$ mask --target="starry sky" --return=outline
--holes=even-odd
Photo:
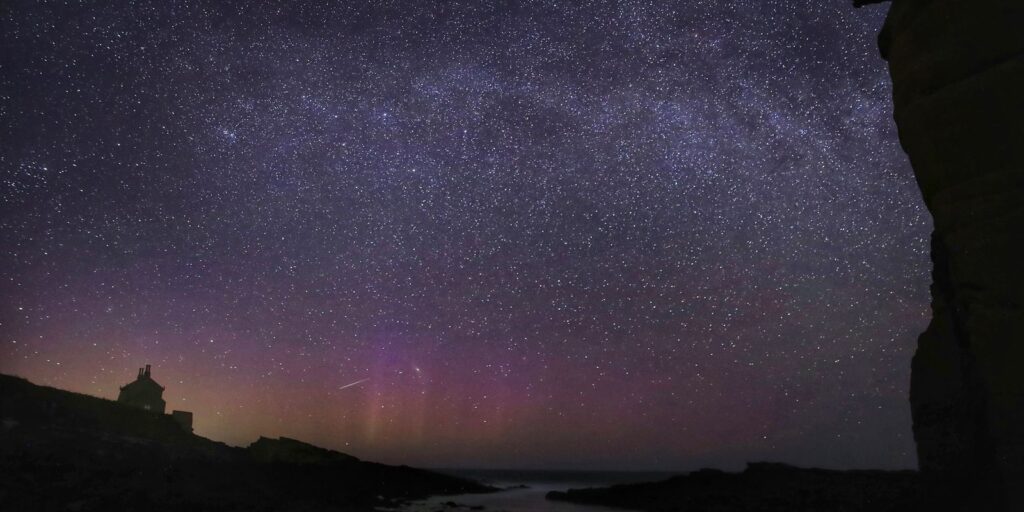
[[[148,362],[170,408],[194,411],[197,434],[245,446],[261,435],[294,437],[373,460],[436,467],[647,469],[737,468],[750,459],[840,468],[916,466],[907,400],[910,356],[928,317],[928,219],[891,119],[890,84],[874,40],[886,7],[853,8],[848,1],[380,2],[129,1],[107,2],[6,0],[0,10],[0,370],[39,383],[110,398]]]

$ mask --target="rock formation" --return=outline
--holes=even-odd
[[[894,0],[879,40],[883,57],[888,61],[894,89],[894,110],[901,143],[909,157],[925,201],[934,218],[932,306],[933,320],[920,338],[912,366],[911,403],[920,466],[936,508],[963,510],[1024,510],[1024,258],[1024,29],[1024,2],[1017,0]],[[879,2],[859,0],[856,5]]]
[[[547,494],[547,499],[655,512],[683,510],[688,511],[719,511],[798,512],[802,511],[891,512],[912,510],[918,493],[918,474],[912,471],[886,471],[874,470],[842,471],[799,468],[779,463],[750,463],[743,473],[728,473],[712,469],[705,469],[658,482],[617,485],[603,488],[571,489],[565,492],[554,491]]]
[[[261,436],[258,440],[250,445],[247,449],[251,456],[257,461],[270,463],[275,462],[301,464],[330,464],[359,462],[359,459],[353,456],[322,448],[290,438],[284,437],[272,439]]]

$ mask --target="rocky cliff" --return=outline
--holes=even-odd
[[[921,336],[912,366],[911,403],[920,464],[935,508],[966,510],[1024,510],[1024,342],[1024,110],[1024,2],[1017,0],[894,0],[880,38],[881,53],[888,60],[894,88],[894,110],[901,143],[908,154],[925,201],[934,218],[932,307],[934,319]]]

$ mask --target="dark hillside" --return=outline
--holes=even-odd
[[[115,510],[165,511],[176,510],[371,510],[374,506],[436,494],[486,492],[492,489],[470,481],[403,466],[398,467],[362,461],[354,457],[289,439],[261,439],[247,448],[231,447],[185,431],[167,415],[148,412],[103,399],[32,384],[20,378],[0,374],[0,510],[110,511]]]

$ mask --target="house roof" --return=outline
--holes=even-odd
[[[138,377],[135,381],[129,383],[121,387],[121,389],[155,389],[163,392],[165,388],[154,381],[151,377],[143,375]]]

